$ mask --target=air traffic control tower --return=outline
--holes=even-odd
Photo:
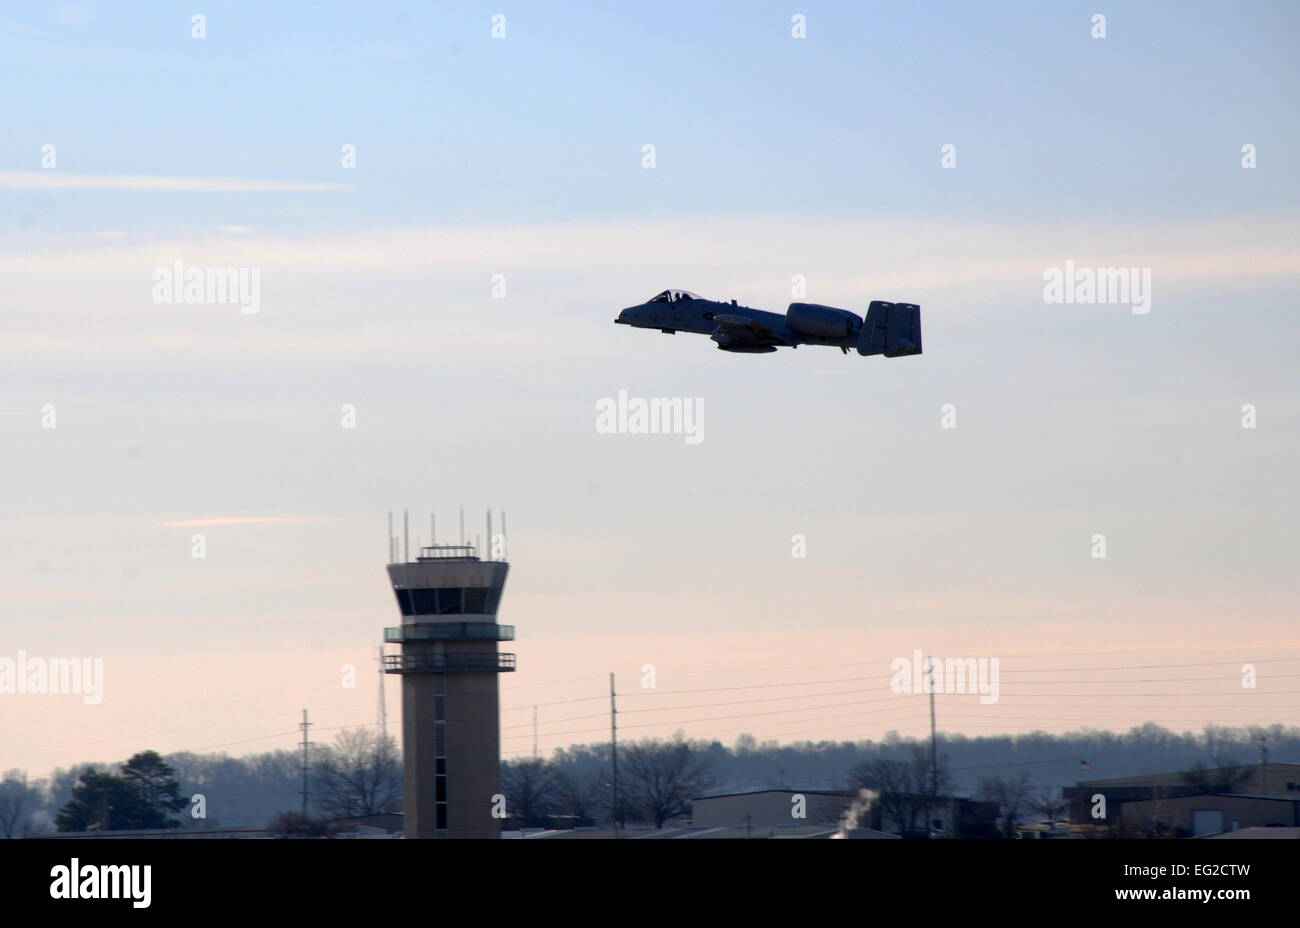
[[[496,615],[508,570],[507,561],[481,560],[474,545],[433,545],[420,548],[417,560],[390,563],[387,568],[401,614],[401,626],[385,629],[385,642],[400,644],[400,654],[385,656],[385,671],[402,676],[404,830],[406,838],[499,838],[502,820],[493,817],[494,796],[499,793],[500,724],[498,674],[515,670],[515,654],[499,652],[497,642],[514,640],[514,627],[497,624]],[[395,543],[390,560],[397,561]]]

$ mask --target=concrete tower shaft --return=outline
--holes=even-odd
[[[385,641],[401,644],[401,653],[385,656],[385,672],[402,675],[405,833],[408,838],[494,838],[500,835],[501,820],[492,816],[494,798],[499,792],[499,673],[515,670],[515,654],[498,652],[498,641],[514,639],[514,628],[497,624],[496,615],[509,567],[505,561],[481,561],[471,546],[438,545],[422,548],[415,562],[389,564],[387,568],[402,617],[399,627],[385,629]]]

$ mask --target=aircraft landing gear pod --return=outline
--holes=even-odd
[[[872,300],[862,327],[857,350],[863,356],[878,354],[891,358],[922,353],[920,305]]]

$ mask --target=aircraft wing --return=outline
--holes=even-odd
[[[721,314],[715,316],[713,321],[718,325],[710,337],[724,349],[745,348],[763,348],[789,344],[788,340],[774,332],[771,328],[757,320],[737,315]]]

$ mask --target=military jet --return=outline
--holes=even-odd
[[[920,307],[914,304],[871,301],[865,319],[850,311],[811,303],[791,303],[785,315],[712,300],[684,290],[669,289],[645,302],[622,310],[614,322],[635,327],[657,329],[670,335],[680,331],[709,335],[720,350],[741,353],[770,353],[783,346],[796,348],[801,344],[837,346],[846,354],[852,346],[862,356],[881,354],[889,358],[922,354]]]

